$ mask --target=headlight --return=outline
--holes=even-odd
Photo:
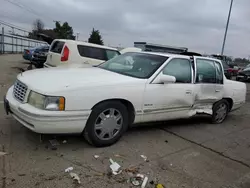
[[[57,111],[61,111],[65,110],[65,98],[63,97],[52,96],[48,96],[42,95],[33,91],[31,91],[29,95],[28,102],[28,103],[37,108],[46,110]]]

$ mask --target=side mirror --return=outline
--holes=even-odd
[[[176,82],[176,78],[174,76],[161,74],[160,77],[161,84],[162,83],[175,83]]]

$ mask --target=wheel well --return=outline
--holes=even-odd
[[[222,98],[228,101],[226,102],[228,102],[230,106],[229,105],[229,110],[230,112],[233,106],[233,100],[230,98]]]
[[[134,122],[135,116],[135,110],[133,105],[130,101],[123,99],[107,99],[109,100],[105,100],[101,101],[93,106],[91,109],[95,108],[98,105],[104,102],[113,101],[121,102],[124,106],[126,106],[127,109],[129,114],[129,125],[130,125]]]

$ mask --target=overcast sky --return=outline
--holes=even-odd
[[[133,46],[133,41],[143,41],[160,44],[187,47],[191,50],[203,53],[220,53],[222,44],[225,27],[230,4],[230,0],[0,0],[0,20],[8,22],[30,30],[32,23],[36,18],[40,18],[48,29],[54,26],[53,20],[66,21],[73,27],[75,33],[80,32],[79,38],[84,41],[88,39],[89,34],[93,27],[101,32],[105,44],[113,46],[125,46],[123,47]],[[250,0],[234,0],[231,18],[225,50],[225,54],[236,56],[248,57],[250,54],[250,10]],[[26,8],[21,8],[8,2],[9,1]]]

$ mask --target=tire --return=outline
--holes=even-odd
[[[88,143],[97,147],[102,147],[109,146],[117,142],[122,136],[126,131],[128,129],[129,121],[128,112],[126,106],[124,106],[121,102],[115,101],[109,101],[98,104],[93,110],[88,120],[85,128],[83,132],[83,134],[85,138]],[[117,130],[113,127],[119,127],[119,130]],[[106,137],[110,137],[110,138],[104,138]],[[113,137],[111,138],[111,134]],[[108,132],[105,134],[103,133]]]
[[[212,123],[215,124],[219,124],[223,122],[226,118],[228,114],[229,110],[229,104],[227,100],[223,99],[217,102],[213,105]],[[217,114],[219,113],[219,110],[221,110],[221,114]]]

